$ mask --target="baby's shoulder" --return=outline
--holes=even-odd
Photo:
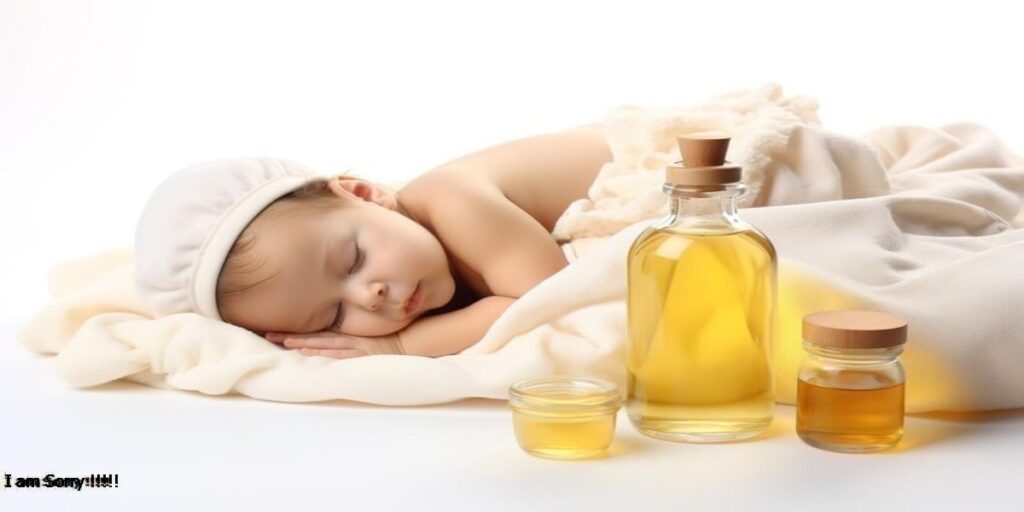
[[[437,234],[449,233],[453,235],[466,232],[470,225],[475,225],[477,229],[489,229],[497,226],[496,220],[508,215],[514,210],[521,210],[508,199],[494,182],[482,176],[473,176],[457,171],[434,170],[418,177],[403,187],[398,193],[397,198],[415,220]]]
[[[417,221],[435,234],[452,258],[480,277],[492,294],[510,297],[518,297],[566,264],[563,253],[544,227],[530,214],[508,198],[496,184],[486,179],[458,173],[439,173],[427,179],[411,182],[399,192],[399,199]]]

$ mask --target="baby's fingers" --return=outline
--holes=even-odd
[[[344,359],[363,356],[367,353],[357,349],[316,349],[304,348],[300,350],[303,355],[319,355],[339,359]]]
[[[291,337],[285,338],[283,343],[285,347],[290,348],[334,349],[348,349],[355,348],[353,341],[340,336],[338,337]]]

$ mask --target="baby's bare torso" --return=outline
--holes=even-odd
[[[568,130],[517,139],[481,150],[445,163],[419,176],[400,191],[399,200],[419,222],[434,233],[446,248],[458,285],[456,296],[445,310],[457,309],[482,297],[493,295],[517,296],[546,276],[552,274],[567,264],[556,242],[549,235],[558,219],[571,202],[585,197],[599,170],[612,156],[604,138],[602,125],[595,123]],[[490,261],[505,253],[516,263],[497,268]]]

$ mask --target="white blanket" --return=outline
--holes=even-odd
[[[794,403],[796,369],[802,354],[799,326],[805,312],[846,307],[881,309],[906,315],[911,325],[905,358],[909,412],[1024,407],[1024,159],[1012,153],[993,133],[975,124],[958,124],[939,127],[887,126],[856,138],[822,130],[812,98],[784,98],[777,84],[726,94],[696,108],[654,109],[627,106],[612,110],[605,122],[615,161],[604,166],[585,199],[570,205],[552,233],[576,261],[523,296],[500,317],[481,341],[460,354],[436,358],[384,355],[341,360],[305,356],[273,344],[241,328],[188,313],[154,319],[133,293],[131,249],[120,248],[57,265],[47,276],[53,300],[20,329],[19,340],[32,351],[56,354],[60,376],[73,386],[92,386],[122,378],[154,386],[220,394],[235,392],[258,399],[301,402],[342,399],[391,405],[431,404],[471,397],[505,398],[510,383],[524,377],[548,374],[575,374],[609,379],[624,387],[625,299],[625,255],[631,242],[652,218],[667,213],[667,202],[660,190],[665,165],[678,159],[674,135],[718,128],[734,135],[727,159],[742,164],[751,190],[742,200],[741,216],[768,234],[780,254],[780,331],[775,353],[778,401]]]

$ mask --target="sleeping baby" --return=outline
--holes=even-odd
[[[253,331],[269,340],[310,355],[344,358],[375,354],[438,356],[458,353],[479,341],[494,321],[517,298],[567,265],[564,254],[550,234],[556,221],[572,201],[584,198],[599,169],[612,158],[600,123],[517,139],[449,161],[420,175],[398,190],[348,175],[319,176],[293,161],[262,158],[218,160],[185,167],[160,184],[150,197],[136,227],[135,276],[139,297],[158,315],[193,312]]]

